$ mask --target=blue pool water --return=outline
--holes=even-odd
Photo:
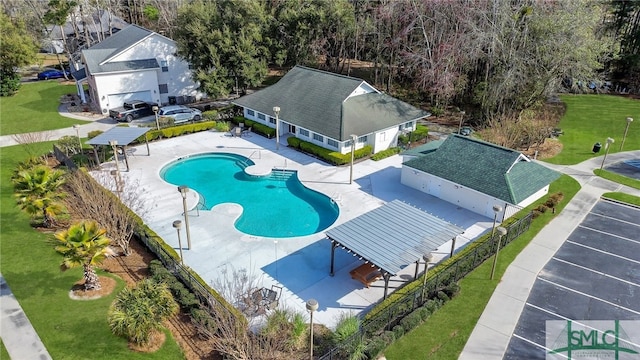
[[[243,213],[234,225],[240,231],[252,235],[278,238],[310,235],[326,229],[337,219],[339,212],[337,205],[328,197],[303,186],[293,171],[277,171],[266,177],[256,177],[248,175],[244,172],[244,167],[255,164],[249,159],[236,154],[220,153],[212,153],[191,156],[169,164],[161,170],[160,175],[166,181],[175,185],[186,185],[199,193],[204,200],[204,209],[210,209],[219,203],[237,203],[243,207]]]

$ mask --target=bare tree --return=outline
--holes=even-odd
[[[50,140],[53,134],[49,131],[41,131],[43,132],[38,132],[15,134],[11,135],[11,138],[17,143],[22,146],[25,151],[28,155],[32,157],[36,156],[42,152],[36,149],[36,144]]]
[[[113,178],[105,172],[101,172],[96,175],[97,181],[88,174],[82,171],[76,171],[68,177],[66,185],[68,187],[67,208],[73,213],[88,219],[96,220],[102,227],[106,228],[108,237],[113,240],[115,244],[121,248],[124,255],[130,255],[129,243],[133,234],[137,229],[139,222],[132,210],[139,214],[143,214],[146,208],[139,192],[139,186],[133,182],[124,183],[116,177]],[[119,199],[108,191],[105,187],[112,190],[119,191]]]

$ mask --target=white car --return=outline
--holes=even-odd
[[[191,108],[181,105],[169,105],[161,108],[158,113],[158,116],[163,117],[170,117],[174,119],[175,124],[191,121],[200,121],[202,118],[202,112],[197,109]]]

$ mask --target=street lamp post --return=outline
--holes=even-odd
[[[183,201],[183,207],[185,223],[186,231],[187,236],[188,250],[191,250],[191,244],[190,233],[188,217],[186,200],[189,189],[186,185],[180,185],[182,186],[178,186],[178,190],[181,194]]]
[[[503,237],[503,236],[507,234],[507,229],[501,226],[497,228],[499,238],[495,255],[492,267],[490,279],[493,280],[494,276],[495,269],[497,264],[498,257],[501,245],[501,241]]]
[[[620,148],[620,151],[624,150],[623,149],[624,142],[625,142],[628,130],[631,123],[632,121],[633,123],[633,118],[629,117],[627,117],[626,120],[626,125]]]
[[[609,137],[606,139],[605,150],[605,154],[602,161],[600,168],[600,170],[602,170],[605,163],[606,158],[610,149],[612,143],[614,143],[614,139]]]
[[[460,119],[458,131],[458,134],[461,134],[461,129],[464,117],[466,113],[464,112],[466,111],[460,111]]]
[[[182,224],[181,220],[175,220],[172,225],[177,231],[178,242],[179,244],[180,260],[182,265],[184,265],[183,259],[183,255],[181,241],[180,231]]]
[[[80,125],[78,124],[74,124],[73,127],[75,129],[79,144],[79,153],[82,153],[82,144],[79,133],[79,129]]]
[[[276,150],[279,150],[279,116],[280,110],[281,110],[279,106],[274,106],[273,109],[276,119]]]
[[[423,256],[423,260],[425,261],[425,269],[423,281],[422,296],[422,302],[424,303],[426,292],[426,286],[427,278],[428,266],[433,260],[433,255],[432,253],[428,253]]]
[[[352,184],[353,178],[354,155],[355,151],[355,144],[357,140],[357,135],[352,135],[354,134],[350,135],[351,141],[351,160],[350,173],[349,184]]]
[[[309,360],[313,360],[313,313],[318,309],[319,305],[316,299],[309,299],[306,304],[306,308],[310,313],[310,339]]]
[[[502,207],[501,206],[496,204],[497,205],[493,205],[494,217],[492,231],[491,235],[491,239],[493,239],[495,233],[497,217],[498,213],[499,213],[502,211]]]
[[[159,130],[159,122],[158,115],[159,107],[156,105],[155,104],[152,108],[152,112],[153,111],[155,115],[155,119],[156,125],[157,130]]]

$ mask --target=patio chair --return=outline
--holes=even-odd
[[[242,133],[242,128],[240,127],[236,127],[235,126],[233,135],[236,137],[241,137]]]
[[[251,133],[252,127],[248,127],[247,129],[242,130],[242,134],[243,136],[247,136]]]
[[[263,302],[263,307],[267,310],[271,310],[275,309],[278,305],[282,290],[282,287],[276,285],[272,285],[271,289],[265,289],[262,304]]]

